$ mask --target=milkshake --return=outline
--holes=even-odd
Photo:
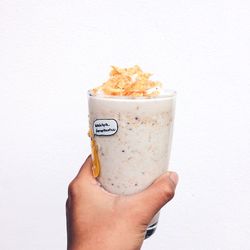
[[[173,129],[173,125],[175,105],[175,91],[160,91],[158,87],[153,86],[150,90],[149,95],[141,94],[143,88],[137,90],[128,95],[108,95],[103,92],[99,92],[91,89],[88,93],[89,107],[89,121],[93,163],[93,174],[107,191],[121,195],[130,195],[141,191],[148,187],[155,179],[167,171],[169,161]],[[158,215],[156,215],[149,225],[145,238],[149,237],[155,230],[157,225]],[[158,81],[155,85],[159,85]]]

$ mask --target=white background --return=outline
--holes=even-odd
[[[64,207],[67,194],[67,185],[77,172],[90,150],[87,134],[87,109],[86,90],[107,80],[110,65],[127,66],[138,64],[146,71],[154,72],[155,79],[161,80],[167,88],[176,89],[178,93],[174,139],[170,166],[180,174],[180,181],[175,198],[162,212],[157,234],[145,242],[142,250],[220,250],[246,250],[250,249],[250,109],[250,2],[246,0],[219,0],[163,1],[77,0],[68,1],[0,0],[0,127],[0,198],[0,250],[55,250],[66,249],[65,213]]]

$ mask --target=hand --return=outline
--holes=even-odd
[[[149,223],[155,214],[169,201],[173,198],[178,179],[177,173],[172,172],[168,172],[160,177],[149,187],[145,191],[129,196],[121,196],[109,193],[102,188],[99,183],[92,175],[92,161],[90,155],[81,168],[78,174],[69,186],[68,199],[66,203],[67,226],[68,242],[68,250],[137,250],[141,248],[145,235],[145,231]]]

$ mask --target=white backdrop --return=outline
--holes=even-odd
[[[65,213],[64,206],[67,194],[67,186],[78,170],[90,150],[87,134],[87,109],[86,90],[106,80],[110,65],[127,66],[138,64],[145,70],[154,73],[155,79],[161,80],[167,88],[178,90],[176,118],[171,161],[171,168],[179,173],[180,181],[175,198],[162,212],[157,234],[145,242],[142,250],[184,250],[250,250],[250,201],[249,197],[250,179],[250,2],[246,0],[175,1],[151,0],[124,1],[116,0],[78,0],[70,1],[0,0],[0,118],[0,151],[0,250],[55,250],[66,249]]]

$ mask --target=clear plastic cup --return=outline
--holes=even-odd
[[[92,157],[95,164],[100,164],[100,171],[97,169],[98,180],[105,189],[110,192],[121,195],[128,195],[140,192],[145,189],[158,177],[167,171],[169,162],[173,129],[173,125],[175,110],[175,105],[176,91],[167,90],[158,96],[154,97],[133,97],[96,95],[92,95],[90,90],[88,93],[89,115],[89,125],[96,152],[92,152]],[[145,237],[146,239],[155,232],[157,225],[159,212],[149,224]]]

